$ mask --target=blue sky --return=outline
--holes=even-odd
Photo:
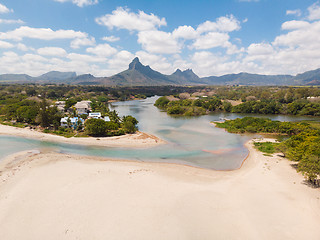
[[[265,74],[295,74],[320,67],[320,2],[305,0],[207,0],[189,1],[167,0],[138,0],[132,1],[114,0],[0,0],[0,74],[9,73],[26,73],[35,77],[51,70],[64,71],[75,71],[79,74],[90,73],[96,76],[110,76],[126,69],[133,58],[138,56],[143,64],[148,65],[163,73],[170,74],[178,68],[183,70],[191,67],[198,76],[222,75],[230,73],[247,72]]]

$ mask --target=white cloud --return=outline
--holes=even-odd
[[[22,51],[28,51],[29,49],[25,44],[19,43],[16,45],[17,49],[18,49]]]
[[[152,54],[149,53],[144,51],[139,51],[135,54],[138,58],[139,56],[140,61],[145,65],[152,65],[157,62],[161,59],[161,56],[160,55]]]
[[[286,15],[292,15],[300,17],[302,13],[300,9],[295,9],[297,10],[288,10],[286,11]]]
[[[131,52],[123,50],[119,52],[110,59],[108,61],[108,71],[104,73],[108,75],[112,75],[118,73],[127,69],[129,64],[132,60],[134,57],[134,56]]]
[[[24,21],[20,20],[21,19],[16,20],[8,19],[0,19],[0,24],[24,24]]]
[[[109,45],[110,44],[100,44],[95,47],[85,49],[89,53],[96,54],[94,55],[106,57],[116,54],[114,53],[117,53],[117,50]]]
[[[308,8],[308,10],[309,14],[308,19],[312,21],[312,20],[316,20],[320,19],[320,8],[319,4],[318,6],[319,2],[317,2],[315,3]]]
[[[208,49],[218,47],[227,47],[227,44],[229,39],[229,35],[225,33],[214,32],[210,32],[205,35],[201,36],[195,40],[194,44],[192,45],[197,49]]]
[[[193,27],[184,25],[185,26],[180,26],[176,29],[174,30],[172,34],[174,38],[192,39],[196,38],[198,35],[198,34]]]
[[[249,46],[247,51],[250,56],[268,55],[270,55],[274,53],[274,49],[273,48],[270,44],[266,43],[260,43],[256,44],[252,44]]]
[[[138,43],[142,44],[142,48],[151,53],[173,54],[179,52],[180,52],[181,47],[179,43],[174,39],[171,33],[169,33],[161,31],[143,31],[138,33]]]
[[[198,33],[211,32],[215,31],[222,32],[230,32],[241,29],[240,22],[232,15],[228,16],[225,16],[218,18],[215,22],[207,21],[203,23],[198,26],[197,31]]]
[[[63,48],[57,47],[46,47],[42,48],[39,48],[37,51],[37,52],[39,55],[50,56],[56,56],[63,57],[67,55],[67,53]]]
[[[227,59],[227,58],[215,55],[212,53],[208,51],[199,51],[201,52],[196,52],[192,55],[191,59],[192,63],[192,67],[195,72],[201,76],[219,75],[223,72],[218,69],[218,65],[224,63]]]
[[[119,37],[111,36],[106,36],[102,38],[102,40],[110,42],[115,42],[120,40],[120,38]]]
[[[106,58],[104,57],[100,57],[94,56],[83,54],[73,53],[71,53],[67,55],[67,58],[75,62],[84,62],[88,63],[97,62],[105,62],[106,60]]]
[[[297,47],[306,46],[304,47],[320,46],[320,21],[316,22],[314,22],[309,24],[305,24],[305,27],[301,27],[289,32],[286,34],[281,35],[275,38],[274,43],[274,45],[278,46]]]
[[[98,24],[108,27],[111,31],[113,28],[122,29],[126,29],[131,31],[135,30],[140,31],[153,30],[161,26],[166,26],[166,22],[164,18],[161,19],[153,14],[147,14],[141,10],[137,13],[130,12],[130,9],[119,7],[110,14],[107,14],[101,17],[95,19]]]
[[[59,30],[55,31],[49,28],[33,28],[26,26],[21,26],[21,27],[9,32],[0,32],[0,39],[9,39],[13,40],[20,41],[24,38],[28,38],[45,40],[64,39],[85,38],[87,38],[87,34],[83,32],[71,30]]]
[[[2,41],[0,39],[0,49],[2,48],[6,49],[15,47],[14,46],[14,45],[8,42]]]
[[[75,49],[79,49],[82,46],[91,46],[95,45],[95,38],[93,37],[87,37],[85,38],[77,38],[72,41],[71,42],[70,44],[71,48]]]
[[[31,62],[29,63],[40,62],[47,62],[47,59],[39,55],[33,54],[26,54],[22,56],[21,59],[22,61]]]
[[[139,57],[140,61],[145,65],[148,65],[153,67],[151,68],[162,73],[166,74],[170,74],[172,73],[174,69],[172,65],[168,60],[167,58],[160,55],[152,54],[149,53],[144,51],[138,51],[137,53],[136,51],[136,56]]]
[[[6,13],[13,12],[12,8],[11,10],[9,9],[4,5],[0,3],[0,13]]]
[[[306,28],[311,24],[309,22],[303,21],[291,20],[293,21],[288,21],[283,23],[281,27],[284,30],[290,30]]]
[[[98,0],[54,0],[54,1],[63,3],[66,2],[71,2],[79,7],[82,7],[90,5],[98,4]]]

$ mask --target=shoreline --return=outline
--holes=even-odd
[[[86,137],[82,138],[78,137],[64,138],[66,137],[41,132],[34,130],[29,129],[10,126],[0,124],[0,135],[13,136],[23,137],[23,138],[39,140],[43,141],[63,143],[94,146],[107,147],[115,147],[138,148],[147,148],[156,146],[167,143],[165,141],[153,135],[138,131],[134,134],[128,134],[120,136],[108,137]]]
[[[290,166],[291,162],[277,156],[267,157],[253,147],[251,139],[246,145],[250,153],[240,169],[232,171],[218,171],[203,169],[172,163],[160,163],[119,160],[104,158],[55,153],[40,153],[28,151],[12,155],[0,164],[0,222],[2,238],[6,240],[13,239],[52,239],[106,239],[141,239],[222,239],[260,239],[320,239],[320,190],[305,186],[303,177]]]

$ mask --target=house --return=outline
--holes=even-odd
[[[64,112],[65,108],[65,101],[57,101],[56,100],[55,105],[59,111],[60,111]]]
[[[110,120],[109,116],[102,117],[101,113],[99,112],[95,112],[93,113],[89,113],[88,119],[89,117],[89,119],[91,118],[98,119],[102,119],[107,122],[111,121]]]
[[[88,118],[92,118],[99,119],[101,118],[101,113],[99,112],[92,112],[94,113],[89,113],[89,114]]]
[[[74,129],[76,129],[78,126],[80,120],[82,124],[84,124],[84,120],[82,118],[74,117],[73,118],[65,117],[63,118],[61,118],[60,123],[61,126],[64,127],[68,127],[68,119],[70,119],[70,127]]]
[[[80,101],[82,102],[77,102],[74,107],[76,108],[77,113],[81,115],[82,114],[88,114],[90,112],[91,108],[91,101]]]

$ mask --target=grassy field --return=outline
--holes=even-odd
[[[279,143],[267,142],[254,142],[255,147],[260,151],[264,153],[266,153],[266,155],[270,155],[276,153],[277,151],[276,147],[277,147]]]

